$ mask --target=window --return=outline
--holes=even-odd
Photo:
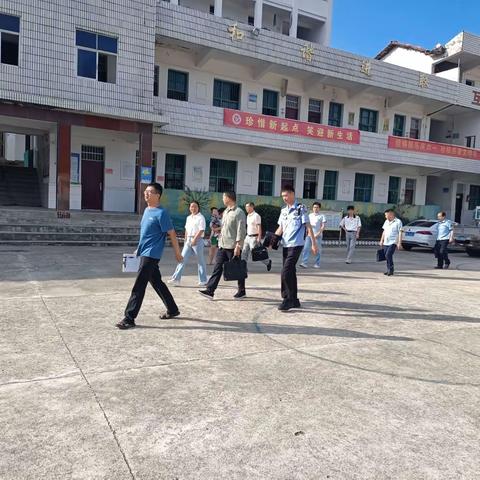
[[[237,162],[233,161],[217,159],[210,159],[210,171],[209,190],[212,192],[216,192],[235,191],[236,183],[236,178]]]
[[[117,61],[118,39],[113,37],[93,33],[80,30],[76,30],[76,37],[77,55],[77,75],[83,77],[95,79],[101,82],[110,83],[116,83],[116,69]]]
[[[221,108],[240,109],[240,93],[241,85],[237,83],[215,79],[214,82],[213,105]]]
[[[214,14],[215,12],[215,7],[214,5],[210,5],[209,8],[209,12],[210,14]]]
[[[334,102],[330,102],[329,109],[329,113],[328,124],[331,126],[340,127],[342,126],[343,114],[343,104],[338,103]]]
[[[401,179],[400,177],[390,176],[389,179],[388,198],[387,203],[392,204],[397,204],[399,203],[400,195],[400,189]]]
[[[168,70],[168,79],[167,94],[167,98],[172,99],[184,101],[188,101],[188,82],[189,78],[188,73],[174,70]]]
[[[468,208],[469,210],[473,210],[478,206],[480,206],[480,185],[470,185],[469,195],[468,200]]]
[[[247,25],[254,26],[254,16],[248,16],[247,22],[249,24]]]
[[[411,118],[410,129],[410,138],[417,139],[421,138],[420,137],[421,124],[421,120],[417,118]]]
[[[414,204],[415,194],[416,183],[416,179],[411,179],[407,178],[406,180],[405,189],[405,194],[404,203],[408,205],[412,205]]]
[[[476,144],[476,136],[467,136],[466,139],[466,147],[469,148],[475,148]]]
[[[186,159],[185,155],[175,154],[166,154],[165,161],[165,171],[164,186],[168,189],[183,190],[185,183],[185,167]]]
[[[321,124],[322,122],[323,100],[309,99],[308,120],[308,122],[316,123]]]
[[[85,145],[81,145],[81,160],[87,160],[91,161],[104,162],[105,156],[105,151],[104,147],[100,147]]]
[[[3,64],[13,65],[18,66],[19,62],[19,44],[20,22],[20,18],[12,15],[0,14],[0,62]]]
[[[326,200],[336,200],[337,191],[338,175],[338,171],[330,171],[326,170],[324,176],[323,199]]]
[[[154,80],[153,91],[153,95],[158,97],[159,95],[159,67],[160,66],[156,65],[154,67]]]
[[[275,167],[272,165],[259,164],[259,174],[258,195],[269,196],[273,196],[274,177]]]
[[[357,173],[355,176],[354,197],[354,201],[363,202],[370,202],[372,199],[373,186],[374,176],[369,174],[365,174]]]
[[[360,111],[359,130],[364,131],[377,133],[378,117],[378,112],[370,109],[361,108]]]
[[[475,86],[475,82],[474,80],[466,79],[465,81],[466,85],[474,87]]]
[[[296,168],[294,167],[284,167],[286,166],[282,167],[281,176],[281,187],[282,189],[287,186],[295,187]]]
[[[262,113],[265,115],[278,116],[278,92],[264,89],[263,92],[263,106]]]
[[[299,116],[299,110],[300,98],[297,96],[287,95],[286,98],[286,103],[285,118],[296,120],[298,120]]]
[[[406,117],[402,115],[397,115],[397,113],[394,117],[393,134],[394,136],[403,137],[405,133],[405,129]]]
[[[318,180],[318,170],[312,169],[305,169],[304,174],[304,181],[303,198],[308,199],[316,199]]]

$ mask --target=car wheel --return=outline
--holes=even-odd
[[[479,257],[480,255],[480,250],[476,250],[470,249],[467,248],[466,251],[467,254],[472,257]]]
[[[407,251],[410,251],[413,247],[411,245],[403,244],[402,243],[402,248]]]

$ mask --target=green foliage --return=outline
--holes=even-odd
[[[262,229],[264,233],[267,231],[275,232],[277,228],[278,224],[278,220],[281,211],[281,207],[273,205],[262,204],[260,205],[256,205],[255,208],[256,212],[261,216],[262,220]]]

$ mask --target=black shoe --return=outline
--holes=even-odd
[[[445,264],[444,269],[449,269],[450,264]]]
[[[270,272],[272,267],[272,262],[270,259],[269,262],[266,266],[267,267],[267,271]]]
[[[136,326],[135,322],[129,320],[125,318],[122,321],[116,324],[116,327],[120,329],[128,329],[135,328]]]
[[[203,296],[209,299],[209,300],[213,300],[214,296],[215,295],[208,290],[199,290],[199,293]]]
[[[163,320],[164,319],[170,319],[176,317],[180,315],[180,311],[177,310],[176,312],[172,313],[167,312],[167,313],[160,315],[159,318]]]
[[[394,274],[394,272],[392,271],[390,271],[385,275],[389,276],[393,276]]]
[[[288,311],[295,307],[293,302],[286,300],[285,300],[279,305],[278,310],[281,311]]]
[[[387,276],[388,275],[389,275],[390,272],[388,271],[383,274]]]
[[[295,299],[297,300],[294,300],[293,304],[293,308],[299,309],[300,307],[301,309],[301,304],[299,300],[300,299]]]
[[[244,291],[238,291],[234,296],[233,298],[236,299],[240,299],[246,297],[246,292]]]
[[[435,266],[434,269],[443,269],[443,267],[441,266]]]

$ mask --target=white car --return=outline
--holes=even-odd
[[[436,220],[419,219],[408,224],[403,227],[401,235],[401,241],[402,247],[406,250],[410,250],[414,247],[420,247],[432,249],[435,247],[436,239],[435,225],[439,222]]]

